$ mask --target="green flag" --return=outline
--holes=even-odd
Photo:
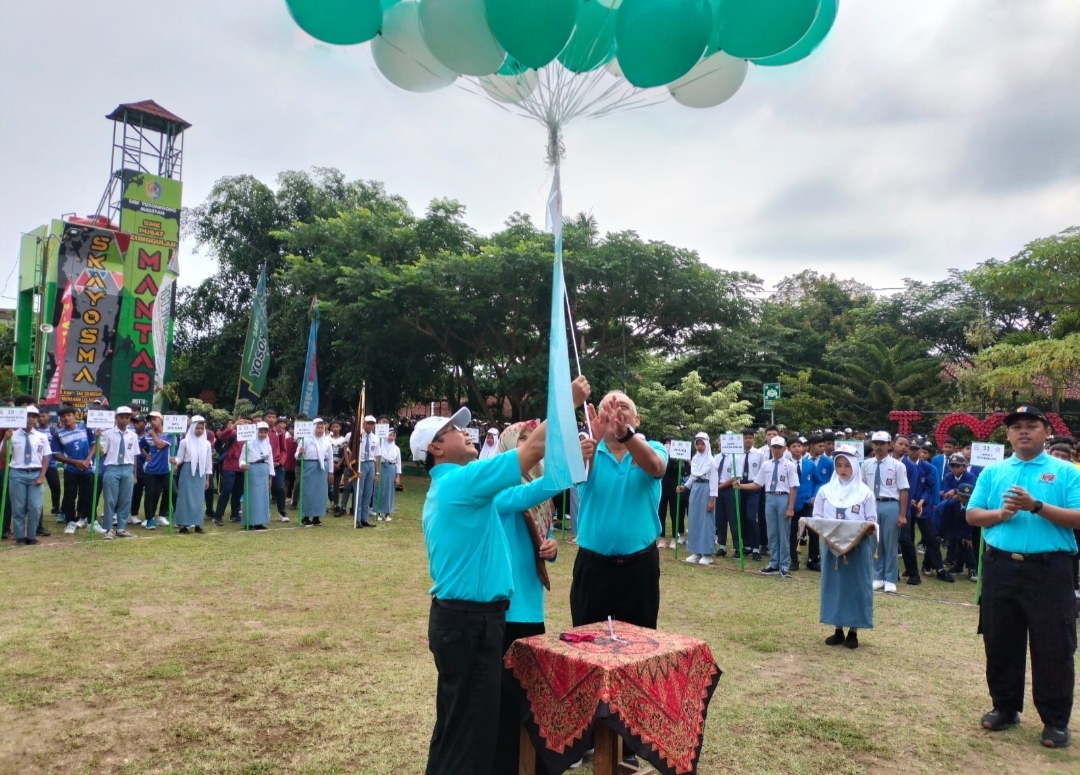
[[[245,398],[257,404],[264,388],[270,363],[266,293],[266,270],[264,266],[260,273],[254,299],[244,351],[238,390],[237,399]]]

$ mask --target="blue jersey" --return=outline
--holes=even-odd
[[[935,469],[928,463],[921,461],[912,461],[909,457],[905,457],[904,462],[907,473],[909,485],[909,516],[913,516],[915,512],[914,503],[920,500],[924,500],[924,506],[928,509],[936,505],[938,498],[937,477]],[[929,516],[930,512],[926,510],[925,515]]]
[[[800,482],[800,486],[798,487],[794,509],[797,512],[804,508],[815,496],[819,487],[815,481],[814,476],[816,469],[816,464],[807,456],[803,456],[800,462],[799,474]]]
[[[629,452],[625,452],[621,462],[609,451],[605,442],[601,441],[597,448],[589,478],[579,487],[580,501],[578,516],[578,541],[580,547],[604,556],[624,556],[643,551],[655,542],[661,531],[658,513],[662,478],[652,476],[634,463]],[[649,445],[661,458],[666,468],[669,453],[660,443],[649,441]]]
[[[81,424],[77,424],[73,430],[67,430],[62,427],[54,430],[50,435],[53,453],[76,460],[84,460],[91,455],[94,445],[94,434]],[[93,475],[94,471],[94,465],[92,460],[90,467],[84,471],[72,463],[64,464],[65,471],[77,474]]]
[[[820,489],[831,480],[834,470],[834,461],[826,455],[822,454],[817,460],[814,477],[815,490],[814,491],[815,496]]]
[[[159,449],[156,445],[152,434],[148,431],[142,437],[140,441],[140,448],[149,455],[149,459],[143,461],[142,471],[148,474],[165,474],[169,472],[169,460],[174,442],[172,434],[160,434],[161,440],[167,442],[167,446]]]

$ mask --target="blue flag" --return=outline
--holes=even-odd
[[[313,297],[311,307],[313,314],[310,326],[305,369],[298,412],[310,418],[318,417],[319,393],[319,388],[317,368],[317,336],[319,324],[319,311],[317,303],[317,297]]]
[[[559,171],[557,166],[548,203],[548,221],[554,235],[554,257],[552,290],[547,404],[547,425],[544,477],[552,487],[567,488],[586,479],[585,466],[581,453],[572,395],[565,316],[564,312],[565,284],[562,260],[562,203]]]

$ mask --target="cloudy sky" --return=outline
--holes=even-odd
[[[591,211],[604,230],[634,229],[644,237],[695,249],[712,265],[758,273],[769,285],[806,267],[852,277],[884,289],[907,277],[932,280],[991,257],[1013,256],[1026,242],[1080,222],[1080,1],[1063,0],[843,0],[836,25],[826,43],[808,60],[787,68],[754,68],[732,101],[707,111],[684,108],[670,101],[645,110],[570,125],[563,179],[566,212]],[[423,96],[398,91],[377,73],[367,44],[346,50],[314,45],[295,29],[282,0],[186,0],[180,4],[139,0],[6,2],[0,28],[0,281],[9,278],[22,232],[63,213],[94,211],[109,173],[111,124],[102,117],[119,103],[151,98],[195,125],[186,135],[185,205],[198,204],[220,176],[250,173],[271,184],[278,171],[333,165],[352,178],[379,179],[422,212],[433,197],[453,197],[466,204],[471,225],[490,233],[517,209],[542,222],[547,186],[543,129],[456,87]],[[212,258],[184,251],[181,282],[197,282],[214,271]],[[10,305],[16,282],[11,277],[0,303]]]

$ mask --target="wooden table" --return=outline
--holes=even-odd
[[[555,633],[515,641],[504,660],[526,693],[528,710],[522,733],[519,773],[534,775],[537,750],[551,772],[562,772],[591,746],[594,750],[593,769],[599,775],[658,772],[667,775],[695,774],[702,741],[708,704],[721,674],[705,641],[615,622],[613,641],[607,623],[588,625],[569,631],[573,634],[591,636],[592,640],[568,643]],[[652,765],[636,769],[622,763],[625,740],[634,755]]]

